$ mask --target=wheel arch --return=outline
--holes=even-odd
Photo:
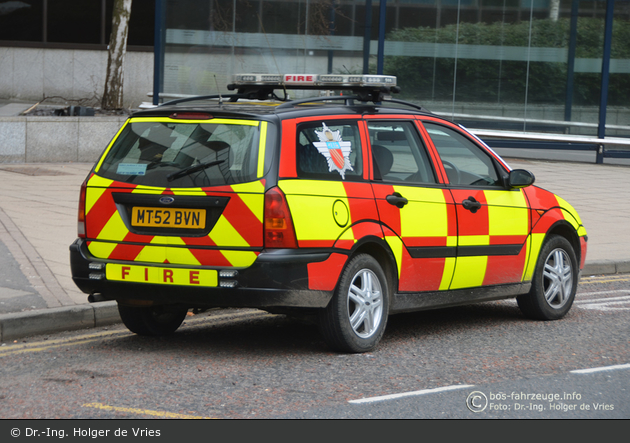
[[[367,254],[375,258],[382,268],[386,276],[388,285],[390,292],[390,301],[394,294],[398,285],[398,272],[395,257],[388,244],[383,239],[376,237],[367,237],[358,242],[352,250],[347,261],[360,254]],[[392,305],[390,302],[390,311]]]
[[[582,254],[579,236],[573,226],[569,223],[565,221],[558,221],[550,227],[545,236],[545,240],[552,235],[558,235],[567,239],[573,248],[577,259],[577,263],[578,267],[582,260],[581,254]]]

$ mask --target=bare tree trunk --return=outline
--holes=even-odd
[[[549,17],[552,21],[557,22],[559,17],[560,1],[561,0],[551,0],[550,4],[550,8]]]
[[[112,29],[109,43],[107,71],[103,96],[101,105],[103,109],[123,109],[124,60],[126,51],[128,32],[128,28],[131,10],[132,0],[115,0],[113,8]]]

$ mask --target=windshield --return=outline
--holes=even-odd
[[[123,129],[104,159],[97,173],[104,177],[119,181],[140,185],[175,188],[180,187],[201,187],[236,184],[256,180],[257,170],[260,121],[213,119],[206,123],[175,123],[168,119],[154,119],[150,121],[138,119],[127,124]],[[207,167],[194,168],[205,163]]]

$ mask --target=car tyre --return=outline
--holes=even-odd
[[[330,303],[320,314],[319,322],[320,330],[327,344],[332,348],[339,351],[353,353],[361,353],[373,350],[381,340],[387,323],[389,304],[389,289],[386,276],[381,266],[371,255],[361,254],[351,259],[344,269],[337,288]]]
[[[564,237],[557,235],[552,235],[547,238],[542,247],[534,273],[530,293],[517,297],[518,305],[524,315],[532,319],[545,320],[554,320],[562,318],[569,312],[575,297],[578,281],[578,264],[575,252],[569,241]]]
[[[188,310],[184,308],[178,308],[171,306],[160,305],[145,307],[129,306],[124,304],[118,303],[118,310],[121,318],[125,326],[131,331],[139,335],[154,336],[159,336],[172,334],[177,330],[184,320],[187,314]]]

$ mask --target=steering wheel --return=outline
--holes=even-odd
[[[447,167],[452,170],[453,176],[447,172],[447,175],[449,179],[450,184],[460,184],[460,175],[461,177],[460,171],[457,167],[456,165],[449,161],[443,160],[442,161],[443,164],[446,170]]]

